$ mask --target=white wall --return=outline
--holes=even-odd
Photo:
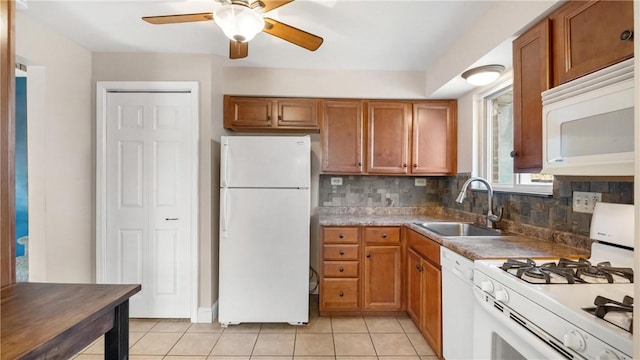
[[[424,73],[420,71],[393,72],[387,71],[365,71],[297,70],[238,67],[236,68],[225,68],[223,74],[223,90],[224,94],[243,95],[256,95],[312,97],[406,99],[424,99]]]
[[[67,282],[94,282],[94,204],[93,199],[94,183],[94,148],[93,144],[94,134],[91,77],[92,53],[18,12],[16,16],[16,53],[18,62],[28,65],[34,72],[28,72],[28,98],[29,210],[30,281]]]
[[[553,8],[559,5],[559,0],[545,0],[529,1],[495,1],[491,8],[471,26],[466,30],[464,35],[459,37],[457,41],[451,45],[439,59],[427,69],[424,93],[429,96],[460,74],[491,50],[497,47],[507,39],[518,35],[541,19]]]

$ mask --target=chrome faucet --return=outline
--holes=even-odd
[[[483,178],[479,177],[472,177],[464,183],[460,192],[456,199],[456,203],[462,204],[466,196],[466,192],[468,187],[471,182],[477,181],[482,182],[488,190],[488,209],[486,219],[486,227],[491,228],[495,228],[495,224],[501,220],[503,215],[503,208],[500,208],[497,215],[493,213],[493,191],[492,187],[488,181]]]

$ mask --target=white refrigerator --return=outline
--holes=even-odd
[[[219,322],[224,326],[246,322],[303,324],[308,322],[309,281],[310,171],[310,136],[222,136],[221,140],[220,201],[219,290]]]

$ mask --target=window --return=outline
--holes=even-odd
[[[479,142],[480,146],[478,165],[479,174],[490,182],[496,191],[542,194],[552,194],[553,175],[514,172],[514,163],[510,153],[514,150],[513,131],[513,89],[511,83],[499,86],[484,93],[477,97],[479,108],[478,116],[480,120]]]

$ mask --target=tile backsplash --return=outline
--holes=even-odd
[[[476,215],[486,214],[487,204],[487,196],[485,191],[469,191],[466,200],[462,205],[455,203],[455,199],[463,183],[471,176],[468,172],[454,177],[426,177],[426,186],[415,186],[415,177],[373,176],[341,176],[344,185],[331,185],[331,178],[336,175],[320,175],[319,204],[324,207],[441,207],[450,212],[460,212]],[[602,193],[602,202],[633,204],[633,179],[612,181],[593,178],[556,177],[553,187],[553,196],[545,196],[495,192],[494,207],[504,207],[504,223],[547,229],[551,231],[588,236],[592,214],[580,213],[572,211],[573,191],[589,191]]]
[[[319,205],[326,207],[407,207],[440,206],[442,199],[441,192],[446,184],[439,178],[426,178],[426,186],[415,186],[415,178],[411,177],[387,176],[349,176],[321,175],[319,187]],[[342,185],[331,185],[331,178],[342,178]]]
[[[494,192],[494,208],[504,207],[504,219],[519,224],[531,225],[536,227],[588,236],[592,214],[586,213],[572,212],[573,191],[602,192],[602,202],[633,204],[633,182],[631,177],[629,181],[603,181],[597,178],[589,178],[555,177],[552,196],[544,196]],[[485,191],[471,191],[462,205],[455,203],[455,199],[464,182],[469,178],[470,174],[466,173],[453,177],[447,178],[442,200],[443,207],[479,214],[486,214],[487,206],[487,195]]]

